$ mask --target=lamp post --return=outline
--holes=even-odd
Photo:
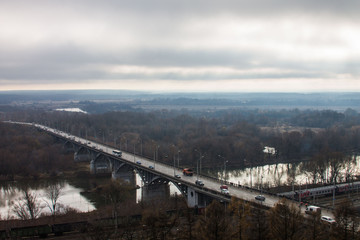
[[[223,156],[219,155],[217,156],[221,158],[222,158],[224,162],[224,176],[223,179],[225,185],[226,183],[226,163],[228,162]]]
[[[177,161],[177,167],[179,168],[180,167],[179,164],[179,158],[180,150],[178,150]]]
[[[174,177],[175,175],[175,166],[176,168],[175,163],[175,152],[176,146],[173,144],[168,146],[171,147],[169,148],[173,147],[172,153],[173,161],[173,167]]]
[[[142,148],[142,140],[139,136],[138,142],[140,142],[140,156],[142,156],[143,149]]]
[[[175,177],[175,155],[173,155],[173,165],[174,175]]]
[[[158,150],[160,146],[158,145],[153,146],[155,147],[154,152],[154,170],[155,168],[155,164],[158,159]]]
[[[199,178],[199,161],[200,163],[200,175],[201,173],[201,159],[204,157],[201,153],[201,152],[196,149],[194,150],[199,153],[200,157],[199,155],[199,160],[197,162],[197,181]]]

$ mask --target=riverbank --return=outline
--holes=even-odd
[[[0,181],[11,181],[32,180],[50,179],[63,178],[90,177],[94,176],[90,174],[89,167],[89,163],[77,163],[73,162],[74,165],[72,169],[65,171],[54,172],[48,173],[34,173],[30,175],[25,176],[23,175],[0,175]]]

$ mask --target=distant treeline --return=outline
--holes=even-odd
[[[11,105],[15,106],[23,105],[29,107],[40,108],[38,107],[50,108],[57,104],[60,108],[73,107],[79,107],[88,112],[100,114],[110,111],[129,110],[134,111],[140,109],[152,110],[165,108],[168,109],[187,109],[198,110],[199,108],[212,110],[236,108],[246,109],[248,108],[269,109],[292,109],[296,108],[303,109],[334,109],[343,111],[347,108],[352,108],[358,111],[360,110],[360,94],[355,92],[333,93],[310,93],[306,94],[302,93],[167,93],[159,93],[132,91],[116,90],[54,90],[52,91],[0,91],[0,105]]]
[[[166,110],[149,112],[137,111],[109,112],[102,114],[87,114],[63,112],[53,112],[36,110],[7,113],[6,117],[15,120],[40,123],[87,138],[106,143],[131,152],[135,152],[151,158],[155,156],[158,160],[172,164],[179,159],[181,166],[196,166],[196,162],[200,157],[200,152],[204,157],[202,163],[203,167],[210,167],[219,168],[223,166],[224,159],[228,160],[228,166],[238,167],[278,162],[286,162],[301,161],[322,153],[340,152],[346,155],[359,152],[360,140],[360,113],[348,108],[344,113],[330,110],[296,110],[270,110],[225,110],[208,112],[204,111],[170,111]],[[276,155],[269,155],[262,152],[265,146],[275,147]]]

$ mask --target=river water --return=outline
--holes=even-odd
[[[28,189],[32,194],[36,195],[39,204],[40,204],[42,214],[49,214],[50,211],[46,204],[50,202],[46,195],[46,189],[52,185],[61,185],[61,193],[58,202],[64,209],[70,207],[80,212],[88,212],[94,210],[105,203],[103,198],[97,194],[90,191],[98,186],[107,184],[112,181],[110,176],[105,177],[87,178],[56,179],[54,180],[28,180],[16,181],[0,182],[0,219],[17,218],[13,211],[14,205],[20,202],[23,197],[23,190]],[[136,190],[136,202],[142,201],[142,187]],[[170,194],[180,194],[179,190],[172,184],[169,186]],[[144,185],[139,175],[136,173],[136,185],[140,186]]]
[[[100,178],[80,178],[49,180],[35,180],[4,182],[0,182],[0,219],[6,219],[16,216],[12,211],[13,207],[19,200],[23,196],[22,189],[29,188],[31,192],[35,193],[43,209],[42,213],[49,213],[49,209],[46,206],[46,202],[49,202],[45,195],[46,188],[50,185],[58,184],[62,187],[61,194],[58,202],[65,207],[70,207],[82,212],[92,211],[101,205],[101,199],[94,194],[89,193],[89,191],[99,185],[105,184],[111,181],[111,177],[104,177]],[[283,185],[300,184],[304,185],[312,182],[311,174],[305,170],[302,162],[295,164],[274,164],[242,169],[231,169],[226,171],[226,181],[245,186],[256,188],[269,188]],[[360,157],[358,157],[339,173],[344,178],[348,172],[350,167],[352,176],[360,175]],[[222,168],[205,173],[224,180],[224,172]],[[175,186],[170,184],[170,194],[180,193]],[[141,188],[136,191],[136,201],[140,201],[142,194]],[[136,185],[143,186],[140,176],[136,174]],[[330,168],[326,171],[330,172]]]
[[[305,162],[299,162],[301,163],[283,164],[274,164],[242,169],[231,169],[226,172],[226,181],[245,186],[257,188],[261,186],[268,188],[294,184],[299,185],[299,184],[304,185],[315,182],[310,172],[306,171]],[[346,175],[349,174],[352,176],[360,176],[360,156],[356,156],[351,162],[342,165],[339,175],[337,179],[338,182],[345,181]],[[220,179],[224,179],[224,170],[208,173]],[[327,168],[325,171],[326,179],[331,173],[331,168]],[[318,177],[316,182],[320,183],[320,177]]]
[[[83,196],[82,192],[87,190],[83,184],[79,179],[77,186],[73,184],[74,180],[65,180],[31,180],[4,182],[0,182],[0,213],[1,219],[5,219],[10,218],[16,216],[12,210],[15,204],[16,204],[22,199],[23,195],[23,190],[27,188],[32,193],[36,195],[39,204],[42,209],[42,213],[48,213],[51,211],[47,207],[47,202],[50,202],[46,196],[45,192],[48,186],[53,185],[61,185],[61,194],[58,201],[59,204],[66,208],[70,207],[78,211],[83,212],[91,211],[95,209],[95,203]]]

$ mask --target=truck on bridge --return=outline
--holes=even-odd
[[[186,176],[193,176],[193,170],[189,168],[184,168],[183,170],[183,174]]]
[[[122,152],[118,150],[113,150],[114,155],[118,157],[121,157],[122,156]]]

